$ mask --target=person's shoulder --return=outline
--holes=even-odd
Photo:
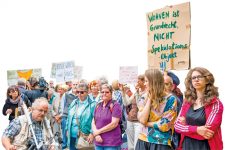
[[[5,101],[5,104],[10,104],[10,99],[8,97]]]
[[[218,105],[223,108],[223,104],[219,98],[215,96],[216,97],[213,97],[209,105],[213,105],[211,106],[215,105]]]
[[[94,99],[93,101],[90,97],[89,102],[91,105],[97,105],[97,103]]]
[[[117,108],[117,107],[121,108],[119,102],[115,100],[112,100],[111,105],[110,103],[110,108],[112,107],[115,108],[113,107]]]
[[[189,107],[193,104],[191,102],[186,99],[185,98],[182,104],[182,107]]]
[[[78,102],[75,98],[74,102],[73,100],[69,106],[71,108],[78,104]]]

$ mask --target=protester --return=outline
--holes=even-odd
[[[90,82],[89,85],[90,92],[89,93],[89,97],[94,101],[99,102],[100,100],[100,95],[98,82],[95,80],[94,80]]]
[[[9,118],[8,118],[10,122],[15,118],[23,114],[22,106],[23,102],[28,106],[26,107],[30,107],[31,105],[30,101],[29,100],[24,94],[20,93],[20,91],[18,87],[14,85],[10,86],[7,90],[7,98],[3,107],[2,113],[4,114],[2,115],[9,115]]]
[[[164,90],[164,79],[162,74],[159,70],[155,69],[150,69],[145,71],[145,83],[147,90],[148,94],[147,98],[143,101],[141,106],[141,102],[139,102],[139,106],[138,118],[140,122],[144,125],[139,136],[135,149],[140,150],[172,150],[171,143],[173,124],[176,118],[177,110],[177,98],[172,95],[167,95]]]
[[[27,91],[26,86],[26,79],[22,78],[19,78],[17,82],[17,86],[21,94],[22,92],[23,94]]]
[[[63,84],[61,87],[62,88],[60,96],[61,98],[60,102],[60,108],[61,114],[56,117],[61,119],[62,138],[63,142],[62,145],[62,149],[66,149],[67,147],[67,140],[66,129],[66,125],[68,114],[68,110],[70,105],[77,97],[76,93],[74,92],[76,92],[76,88],[73,87],[73,83],[72,86],[72,90],[71,88],[68,92],[67,89],[68,91],[68,85]],[[63,96],[61,97],[61,95],[63,92]],[[71,83],[69,82],[68,82],[69,84]]]
[[[45,120],[45,115],[47,114],[48,110],[48,101],[44,98],[37,98],[32,105],[31,113],[27,115],[23,115],[13,120],[6,129],[3,134],[2,139],[2,144],[5,148],[7,150],[26,150],[30,148],[30,146],[33,146],[34,142],[34,135],[32,135],[31,131],[31,126],[33,130],[38,144],[42,142],[46,143],[47,142],[51,141],[51,136],[48,126],[49,126],[49,122]],[[27,120],[30,120],[32,124],[33,125],[29,126],[29,121]],[[55,147],[49,146],[50,148],[54,148]],[[43,146],[41,150],[45,149],[44,148]]]
[[[145,84],[144,86],[145,81],[145,77],[144,75],[140,75],[139,74],[138,79],[135,89],[136,87],[136,92],[130,96],[129,95],[130,90],[125,86],[122,87],[123,95],[123,102],[126,107],[127,115],[128,115],[127,120],[127,127],[126,131],[128,144],[128,149],[130,150],[134,150],[138,139],[139,133],[140,135],[142,125],[138,120],[137,116],[138,110],[138,103],[145,100],[147,95],[146,88]]]
[[[168,71],[167,74],[170,78],[171,76],[172,82],[173,80],[172,89],[172,93],[176,95],[179,99],[181,104],[180,107],[182,105],[183,101],[183,94],[179,88],[178,87],[180,83],[180,81],[177,75],[172,72],[173,71]],[[180,108],[178,105],[179,109],[180,111]]]
[[[176,96],[177,100],[177,113],[178,115],[182,104],[182,103],[178,97],[173,93],[174,85],[173,81],[174,82],[176,82],[176,78],[177,79],[179,80],[177,76],[171,72],[170,73],[169,75],[167,72],[164,72],[164,77],[165,91],[168,96],[172,95],[175,96]],[[173,132],[172,139],[172,143],[171,143],[173,148],[176,149],[177,149],[180,141],[180,134],[174,131]]]
[[[49,83],[49,88],[54,89],[55,89],[54,81],[52,80],[50,80]]]
[[[38,97],[43,97],[47,99],[48,97],[48,95],[46,89],[48,86],[47,82],[44,79],[45,78],[40,78],[38,79],[35,77],[31,77],[29,80],[29,82],[31,86],[31,90],[26,91],[25,94],[27,96],[31,103],[33,103],[35,99],[40,98]],[[41,84],[43,83],[38,81],[41,79],[42,82],[44,80],[44,84]]]
[[[122,112],[122,120],[121,118],[122,123],[120,127],[122,128],[122,135],[123,133],[124,134],[127,127],[127,116],[126,109],[123,103],[122,89],[121,91],[120,86],[121,85],[118,80],[113,80],[112,83],[113,92],[112,95],[112,99],[118,102],[120,105]],[[121,136],[123,137],[125,135]]]
[[[91,100],[89,96],[88,95],[88,85],[84,83],[80,83],[77,87],[77,94],[78,98],[76,99],[70,104],[68,114],[68,118],[66,124],[66,130],[68,137],[68,143],[67,141],[70,150],[74,150],[79,147],[77,146],[83,146],[81,145],[76,145],[80,143],[78,143],[78,137],[81,136],[83,140],[87,140],[85,141],[91,144],[86,147],[90,150],[90,149],[94,149],[94,147],[92,143],[94,138],[91,128],[91,123],[94,115],[94,111],[96,104],[96,102]]]
[[[121,130],[119,124],[119,122],[122,116],[122,111],[120,106],[118,102],[113,102],[112,97],[112,86],[111,86],[107,84],[103,84],[101,88],[102,100],[96,107],[94,115],[94,118],[92,122],[92,128],[95,139],[94,141],[95,145],[95,150],[102,150],[106,149],[115,150],[120,150],[122,142],[121,134]]]
[[[181,111],[175,123],[175,130],[181,134],[181,141],[178,149],[189,150],[193,149],[204,150],[222,150],[223,146],[221,128],[222,117],[223,111],[223,105],[219,99],[218,88],[214,86],[214,78],[213,74],[206,69],[202,67],[197,67],[190,70],[187,75],[185,81],[185,87],[186,87],[184,104],[182,106]]]
[[[49,88],[48,92],[48,96],[49,108],[48,114],[47,116],[50,121],[53,134],[56,142],[60,143],[61,144],[62,142],[62,138],[61,123],[61,119],[60,114],[62,113],[60,107],[60,97],[59,93],[55,92],[54,89],[50,88]],[[61,145],[59,145],[60,149],[61,147]]]

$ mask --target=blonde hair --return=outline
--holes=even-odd
[[[61,85],[62,90],[67,91],[68,91],[69,87],[68,85],[64,84]]]
[[[149,69],[145,71],[145,77],[147,78],[149,86],[149,91],[148,91],[149,93],[148,98],[152,99],[151,100],[152,105],[155,110],[158,110],[159,109],[159,105],[161,101],[162,101],[165,94],[164,91],[164,78],[162,73],[157,69]]]
[[[112,83],[112,88],[115,90],[119,90],[119,81],[118,80],[114,80]]]

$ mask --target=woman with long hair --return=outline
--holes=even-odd
[[[144,125],[139,136],[135,149],[140,150],[172,150],[171,144],[171,140],[173,131],[173,125],[176,118],[177,112],[177,98],[170,94],[165,93],[164,88],[164,81],[163,74],[157,69],[150,69],[145,71],[145,83],[148,94],[147,98],[141,102],[138,103],[139,105],[138,119],[140,123]]]
[[[213,85],[215,80],[213,74],[206,69],[202,67],[197,67],[190,70],[187,75],[185,81],[185,87],[186,87],[184,103],[182,106],[181,111],[176,121],[175,126],[175,130],[179,133],[181,133],[181,139],[179,149],[188,150],[192,149],[201,150],[222,150],[223,148],[221,129],[222,116],[223,110],[223,105],[219,99],[218,88]]]

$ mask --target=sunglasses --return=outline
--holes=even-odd
[[[105,94],[103,93],[108,94],[111,92],[107,91],[101,91],[101,94]]]
[[[77,94],[83,94],[87,91],[76,91]]]

